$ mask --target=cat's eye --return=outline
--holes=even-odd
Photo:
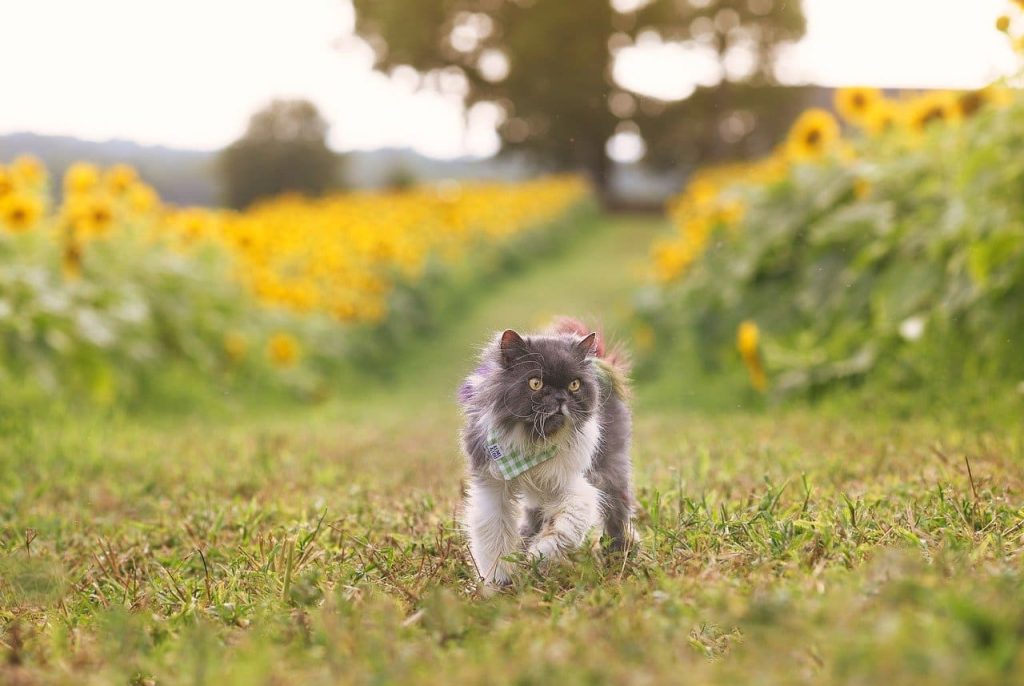
[[[571,392],[576,392],[581,388],[581,383],[579,379],[574,379],[569,383],[568,388]]]
[[[543,382],[540,378],[534,377],[529,379],[529,385],[531,389],[535,391],[539,391],[543,386]]]

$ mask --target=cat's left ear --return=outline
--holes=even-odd
[[[499,345],[503,364],[507,367],[511,367],[519,358],[529,352],[526,343],[520,335],[513,330],[510,329],[503,332]]]
[[[575,345],[575,349],[581,360],[595,355],[598,347],[597,334],[596,332],[592,332]]]

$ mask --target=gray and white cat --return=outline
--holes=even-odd
[[[622,353],[606,353],[603,341],[574,319],[561,319],[543,334],[522,336],[510,329],[498,335],[484,348],[478,368],[467,378],[458,393],[465,417],[461,443],[468,460],[469,484],[463,519],[476,567],[487,584],[503,585],[511,582],[512,565],[502,558],[524,549],[530,557],[553,559],[582,545],[590,529],[600,522],[614,549],[623,549],[633,542],[630,445],[631,417],[627,402],[626,363]]]

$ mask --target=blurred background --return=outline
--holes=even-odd
[[[498,274],[516,274],[608,232],[631,237],[589,257],[588,268],[614,284],[613,301],[546,301],[534,318],[571,306],[602,319],[637,349],[640,376],[716,375],[731,368],[748,399],[864,378],[934,320],[965,327],[980,298],[990,298],[994,320],[1019,292],[1020,222],[1011,165],[998,180],[982,173],[1017,141],[1015,80],[1020,66],[1020,7],[1004,0],[571,0],[324,0],[208,3],[43,0],[0,7],[0,63],[8,65],[0,124],[0,364],[0,384],[76,389],[103,401],[163,393],[167,367],[197,370],[228,385],[274,378],[305,398],[319,398],[348,366],[392,374],[397,350],[426,331],[438,331]],[[890,371],[897,387],[935,376],[905,360]],[[898,285],[893,263],[921,266],[911,283]],[[974,219],[973,211],[1002,218],[996,227]],[[955,337],[972,347],[976,323]],[[995,205],[972,210],[983,195]]]

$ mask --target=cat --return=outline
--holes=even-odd
[[[600,337],[575,319],[559,318],[545,333],[523,336],[511,329],[496,335],[483,350],[478,368],[461,385],[458,396],[465,418],[460,440],[468,463],[468,487],[462,518],[479,575],[488,585],[503,586],[512,582],[512,564],[504,558],[523,549],[529,557],[553,560],[582,545],[590,529],[601,522],[613,549],[624,550],[634,543],[632,479],[630,452],[632,418],[628,405],[628,360],[620,350],[608,351]]]

